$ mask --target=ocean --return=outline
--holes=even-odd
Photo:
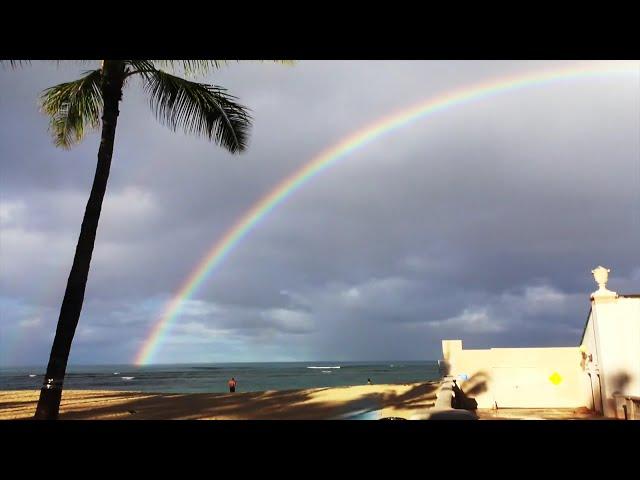
[[[68,366],[64,389],[122,390],[161,393],[191,393],[228,392],[227,382],[233,376],[237,382],[237,392],[301,389],[305,388],[365,385],[370,378],[373,384],[398,384],[439,380],[441,376],[436,361],[342,362],[333,361],[313,362],[242,363],[188,364],[173,364],[144,366],[124,365]],[[0,367],[0,390],[32,390],[41,388],[45,368],[41,367]]]

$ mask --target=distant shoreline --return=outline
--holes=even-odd
[[[227,381],[233,376],[238,382],[238,392],[253,392],[293,390],[367,385],[369,378],[373,384],[404,384],[428,381],[438,381],[441,377],[437,362],[379,362],[375,363],[326,361],[322,362],[271,362],[236,364],[215,364],[173,365],[146,367],[115,365],[71,367],[66,371],[64,388],[71,390],[131,391],[149,393],[228,393]],[[43,381],[43,372],[39,369],[22,368],[0,368],[0,391],[40,389]]]

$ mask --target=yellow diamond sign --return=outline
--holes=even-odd
[[[554,372],[549,378],[550,381],[555,385],[557,385],[561,383],[563,379],[562,378],[557,372]]]

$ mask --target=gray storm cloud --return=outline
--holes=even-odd
[[[627,294],[640,291],[640,73],[538,85],[451,108],[383,136],[317,176],[264,219],[227,257],[185,306],[155,358],[161,362],[332,359],[436,359],[442,338],[460,338],[471,347],[577,344],[588,312],[588,295],[595,287],[589,271],[599,263],[613,268],[609,287]],[[248,62],[226,67],[205,80],[226,87],[253,111],[254,123],[248,153],[234,157],[204,140],[169,131],[156,122],[135,83],[125,91],[111,173],[81,320],[70,361],[129,363],[172,295],[212,245],[250,207],[281,180],[322,151],[367,124],[446,91],[516,73],[566,66],[567,62],[302,61],[293,67]],[[54,148],[47,134],[47,119],[37,111],[37,95],[47,86],[76,77],[83,67],[36,63],[19,71],[0,70],[0,363],[5,364],[45,364],[95,164],[98,137],[94,133],[70,152]]]

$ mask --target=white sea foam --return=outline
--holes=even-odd
[[[333,373],[329,370],[323,370],[322,373]]]
[[[309,366],[305,368],[312,369],[339,369],[342,367],[338,366]]]
[[[34,374],[29,374],[29,377],[36,377],[36,375]]]
[[[116,375],[119,375],[119,372],[115,372],[112,374]]]
[[[131,380],[135,378],[136,377],[120,377],[124,380]]]

